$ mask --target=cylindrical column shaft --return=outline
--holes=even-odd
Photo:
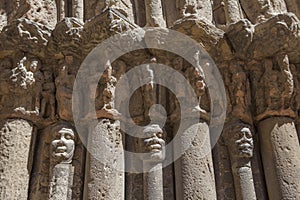
[[[181,147],[188,145],[189,149],[175,162],[176,191],[176,199],[181,199],[185,200],[190,199],[208,199],[212,200],[217,199],[216,194],[212,159],[209,135],[209,128],[207,123],[200,123],[191,126],[185,130],[181,136]],[[180,146],[174,146],[174,152],[179,154],[178,150]],[[191,138],[191,134],[195,131],[197,132],[195,138]]]
[[[112,122],[107,119],[101,119],[95,129],[91,131],[88,137],[88,145],[87,147],[88,153],[86,161],[86,169],[84,195],[84,199],[123,200],[125,195],[124,164],[124,158],[123,149],[122,136],[118,128],[120,126],[116,121]]]
[[[143,164],[144,164],[144,169],[146,169],[148,171],[144,173],[144,188],[145,194],[144,192],[145,200],[163,200],[163,180],[162,167],[162,163],[150,163],[145,161]]]
[[[71,200],[72,198],[72,189],[71,189],[73,181],[73,169],[71,164],[58,164],[53,167],[51,174],[50,172],[50,180],[51,178],[50,185],[50,190],[49,199],[52,200],[56,200],[60,199],[67,200]]]
[[[166,27],[166,23],[163,16],[162,1],[160,0],[145,0],[146,14],[146,26],[155,27]]]
[[[239,200],[256,200],[257,198],[256,199],[254,184],[252,172],[250,162],[246,164],[248,165],[242,166],[233,166],[232,169],[234,180],[235,187],[236,193],[236,199]]]
[[[259,122],[258,127],[260,139],[262,157],[268,192],[269,198],[273,200],[288,199],[300,199],[300,151],[299,142],[297,138],[297,134],[296,129],[294,123],[292,119],[287,117],[272,117]]]
[[[30,159],[32,154],[31,150],[33,131],[33,126],[26,121],[21,119],[14,119],[1,122],[0,133],[0,179],[1,177],[0,186],[0,199],[27,199],[28,193],[28,188],[30,176],[31,166]]]
[[[242,18],[240,5],[238,0],[226,0],[224,1],[225,5],[225,11],[226,19],[226,23],[229,24],[239,21]]]
[[[73,16],[78,19],[82,22],[84,22],[84,0],[73,0]]]

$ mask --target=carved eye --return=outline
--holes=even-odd
[[[252,138],[252,135],[250,130],[246,129],[247,130],[243,130],[242,129],[241,134],[243,138],[244,136],[248,139]]]
[[[73,139],[73,135],[69,134],[65,134],[65,139],[72,140]]]
[[[252,138],[251,132],[249,131],[245,131],[245,134],[248,139]]]
[[[162,138],[163,134],[162,132],[159,132],[155,135],[159,138]]]

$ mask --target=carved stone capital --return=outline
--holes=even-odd
[[[252,87],[252,96],[255,103],[255,120],[259,121],[272,116],[287,116],[292,118],[296,118],[296,109],[294,103],[294,96],[296,92],[295,87],[294,80],[288,55],[282,52],[276,54],[271,58],[262,60],[262,61],[254,63],[254,62],[248,64],[248,65]]]

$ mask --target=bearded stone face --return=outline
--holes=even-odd
[[[52,151],[52,155],[54,158],[54,159],[59,161],[63,163],[70,163],[72,160],[74,154],[75,146],[75,140],[74,142],[75,136],[73,130],[68,128],[62,128],[56,132],[54,138],[51,143]]]

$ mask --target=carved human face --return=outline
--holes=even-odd
[[[29,66],[31,71],[34,72],[38,71],[40,69],[40,65],[38,60],[31,60],[30,62],[30,66]]]
[[[145,157],[143,158],[144,160],[157,161],[163,161],[165,158],[165,142],[162,138],[163,136],[163,132],[161,128],[157,125],[150,125],[144,129],[143,134],[147,136],[143,140],[143,153],[147,153]]]
[[[183,66],[183,59],[180,57],[176,57],[173,61],[173,66],[175,70],[182,70]]]
[[[63,162],[67,162],[67,163],[71,162],[74,153],[75,145],[74,137],[75,137],[73,130],[68,128],[61,128],[60,130],[55,133],[55,137],[54,139],[51,143],[52,149],[52,153],[53,157]]]
[[[235,148],[234,146],[235,151],[235,155],[239,157],[244,157],[248,158],[253,156],[253,141],[252,134],[249,128],[245,127],[243,128],[242,128],[234,138],[235,142]]]

